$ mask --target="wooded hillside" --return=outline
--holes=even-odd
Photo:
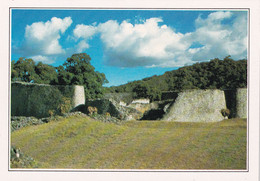
[[[148,97],[153,100],[156,99],[160,99],[161,91],[179,91],[187,89],[230,89],[243,88],[247,87],[247,61],[246,59],[235,61],[229,56],[221,60],[217,58],[207,62],[196,63],[190,66],[186,66],[175,70],[169,71],[160,76],[154,76],[137,81],[130,82],[124,85],[111,87],[106,89],[106,92],[133,92],[136,97],[146,97],[143,95],[148,95]]]

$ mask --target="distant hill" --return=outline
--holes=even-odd
[[[147,95],[152,99],[159,99],[160,92],[165,91],[179,91],[187,89],[230,89],[243,88],[247,87],[247,60],[245,59],[235,61],[229,56],[222,60],[215,58],[208,62],[196,63],[190,66],[185,66],[176,70],[169,71],[159,76],[154,76],[142,79],[142,80],[130,82],[123,85],[106,88],[106,92],[112,93],[117,92],[132,92],[138,97],[146,97],[143,95]]]

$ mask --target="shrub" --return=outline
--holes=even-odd
[[[224,117],[228,117],[230,114],[230,110],[228,109],[221,109],[221,113]]]
[[[106,118],[112,117],[111,116],[109,112],[108,112],[105,113]]]
[[[48,112],[50,117],[54,117],[53,116],[55,112],[54,110],[49,110]]]
[[[62,98],[62,102],[63,103],[59,104],[58,109],[62,115],[63,114],[64,114],[69,112],[71,108],[71,100],[69,98],[65,97]]]
[[[88,106],[87,111],[88,115],[94,115],[92,114],[96,115],[98,111],[98,109],[96,107]]]
[[[37,162],[32,158],[31,157],[26,155],[22,153],[20,149],[13,146],[12,145],[10,152],[11,157],[10,160],[10,167],[13,168],[37,168],[39,166]]]

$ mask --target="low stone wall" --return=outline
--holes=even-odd
[[[134,99],[131,104],[149,104],[150,102],[150,100],[148,99]]]
[[[169,109],[168,113],[164,114],[163,120],[169,121],[184,122],[215,122],[223,120],[224,118],[221,113],[221,109],[226,109],[226,104],[225,99],[224,92],[220,90],[187,90],[189,91],[180,92],[174,103]]]
[[[119,103],[122,102],[123,104],[125,103],[126,105],[130,104],[133,100],[133,95],[130,93],[105,93],[103,97],[105,99],[113,100]]]
[[[236,109],[237,114],[236,112],[236,117],[241,118],[247,118],[247,88],[239,88],[241,89],[237,89],[236,98],[236,104],[237,110]]]
[[[85,96],[82,95],[82,88],[78,87],[75,90],[75,86],[54,86],[42,84],[25,83],[19,82],[11,82],[11,116],[24,116],[28,117],[33,116],[38,118],[49,117],[49,110],[56,114],[60,112],[60,108],[62,104],[64,104],[71,109],[73,109],[75,105],[79,104],[84,103],[85,99],[81,100],[80,99]],[[81,89],[81,95],[77,96],[78,89]],[[83,90],[84,92],[84,87]]]

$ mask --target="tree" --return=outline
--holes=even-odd
[[[14,81],[32,82],[34,82],[35,79],[38,79],[38,75],[35,72],[35,63],[32,59],[28,59],[24,58],[21,57],[17,62],[12,61],[11,64],[11,80]]]
[[[153,98],[152,92],[156,92],[157,90],[162,91],[181,91],[187,89],[230,89],[243,88],[247,87],[247,60],[246,59],[234,61],[229,55],[222,60],[217,58],[213,59],[209,62],[196,63],[190,66],[186,66],[175,70],[169,71],[164,74],[160,76],[156,76],[145,78],[141,81],[136,81],[130,82],[124,85],[113,87],[113,91],[118,92],[134,92],[138,97],[150,94],[150,97]],[[153,91],[150,89],[154,89]]]
[[[35,67],[35,73],[39,76],[33,81],[36,83],[47,84],[51,84],[55,82],[57,82],[57,73],[55,67],[54,67],[50,65],[44,64],[41,62],[39,62]]]
[[[149,87],[148,84],[144,83],[146,82],[142,82],[138,84],[133,88],[134,99],[135,98],[148,98]]]
[[[98,71],[95,71],[95,69],[90,63],[91,59],[90,56],[85,53],[82,53],[78,54],[74,54],[66,60],[63,66],[59,66],[57,69],[58,73],[58,84],[63,85],[83,85],[85,88],[86,97],[89,98],[96,98],[101,97],[104,91],[103,84],[108,83],[108,81],[103,73],[99,73]]]
[[[133,89],[133,92],[134,98],[148,98],[152,101],[157,100],[161,100],[161,94],[162,94],[161,90],[160,90],[156,87],[150,85],[146,82],[144,81],[139,82]]]

